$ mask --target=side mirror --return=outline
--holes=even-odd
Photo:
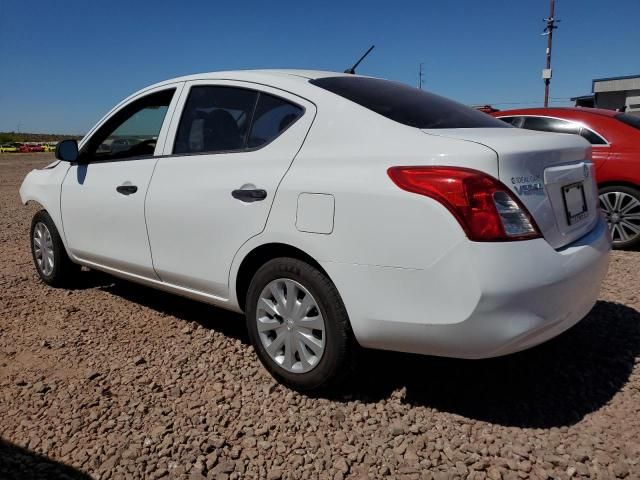
[[[57,144],[55,154],[56,159],[69,162],[73,162],[77,161],[78,157],[78,146],[76,140],[63,140]]]

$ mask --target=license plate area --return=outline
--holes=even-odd
[[[562,194],[565,210],[568,225],[570,226],[574,225],[587,218],[589,214],[585,195],[583,182],[576,182],[562,187]]]

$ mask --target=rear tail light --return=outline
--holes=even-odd
[[[435,199],[449,209],[456,218],[470,239],[476,241],[507,241],[531,239],[541,237],[540,231],[526,209],[508,188],[498,180],[482,172],[465,168],[437,166],[400,166],[389,168],[387,172],[392,181],[401,189]]]

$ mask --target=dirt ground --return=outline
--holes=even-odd
[[[342,390],[316,398],[292,392],[276,384],[261,367],[249,345],[241,316],[93,272],[83,272],[83,288],[57,291],[38,281],[29,253],[28,228],[37,206],[22,207],[17,191],[25,173],[52,160],[49,154],[18,155],[0,155],[0,478],[229,478],[303,479],[384,478],[411,479],[640,478],[640,252],[615,252],[598,304],[585,320],[559,338],[526,352],[487,361],[465,361],[369,351],[363,359],[357,378]]]

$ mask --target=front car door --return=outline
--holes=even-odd
[[[315,116],[315,105],[290,93],[261,85],[230,81],[194,81],[186,84],[167,138],[164,155],[158,162],[147,196],[146,215],[155,270],[163,282],[197,291],[222,300],[228,298],[228,274],[234,256],[244,242],[263,231],[278,185],[301,146]]]
[[[92,266],[147,278],[157,278],[153,270],[144,214],[144,200],[157,159],[154,155],[162,149],[171,112],[175,106],[181,84],[173,84],[143,93],[117,109],[96,128],[80,146],[79,160],[70,167],[62,184],[61,201],[63,228],[71,254],[82,263]]]

